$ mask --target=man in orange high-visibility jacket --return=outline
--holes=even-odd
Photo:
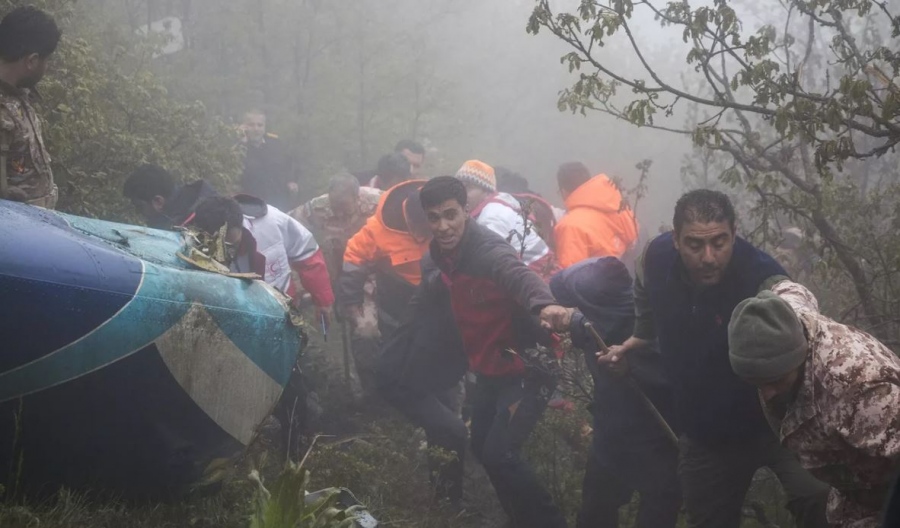
[[[565,216],[559,221],[554,230],[557,258],[561,266],[565,268],[588,258],[610,256],[620,258],[636,243],[638,236],[638,226],[633,212],[626,204],[623,208],[623,195],[606,175],[600,174],[593,177],[582,163],[573,162],[562,164],[557,175],[559,188],[567,209]]]
[[[427,222],[419,200],[419,190],[424,184],[425,180],[410,180],[396,185],[383,193],[375,213],[347,243],[337,295],[342,311],[354,325],[355,337],[353,349],[359,375],[365,389],[371,388],[378,336],[387,339],[399,325],[408,304],[421,280],[420,262],[428,247],[431,237]],[[375,300],[377,315],[363,311],[364,290],[366,282],[371,275],[375,276]],[[367,341],[370,346],[363,345],[362,341]]]

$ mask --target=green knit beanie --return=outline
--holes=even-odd
[[[729,356],[733,371],[741,378],[759,383],[773,383],[805,362],[808,346],[802,324],[789,304],[771,291],[764,290],[755,297],[744,300],[735,308],[728,326]]]

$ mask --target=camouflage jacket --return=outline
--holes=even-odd
[[[364,226],[366,222],[376,211],[382,192],[373,188],[361,187],[359,191],[359,209],[357,213],[348,217],[339,217],[334,214],[327,194],[316,197],[291,212],[291,216],[305,225],[315,234],[326,256],[326,262],[336,258],[337,267],[340,271],[344,250],[349,239]]]
[[[828,502],[828,517],[830,524],[844,528],[877,528],[881,507],[900,459],[900,359],[875,338],[859,330],[836,322],[820,314],[816,299],[805,287],[790,281],[782,281],[772,287],[772,291],[790,304],[804,326],[811,350],[804,366],[801,384],[780,425],[779,436],[783,445],[798,454],[802,465],[818,478],[833,487]]]
[[[40,119],[32,103],[36,98],[36,93],[25,89],[21,89],[0,81],[0,132],[9,149],[6,160],[7,172],[8,198],[23,201],[49,208],[55,207],[57,195],[57,191],[51,170],[51,160],[43,139]]]

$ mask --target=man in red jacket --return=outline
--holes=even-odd
[[[533,355],[539,342],[550,343],[547,330],[566,331],[572,313],[557,304],[545,282],[520,259],[516,251],[502,237],[471,220],[466,212],[467,192],[463,183],[452,177],[438,177],[425,184],[420,191],[420,199],[434,238],[430,245],[430,259],[440,272],[434,279],[444,283],[449,291],[450,303],[470,369],[478,376],[472,397],[471,441],[473,453],[484,465],[502,505],[515,527],[556,528],[566,526],[565,519],[520,453],[521,448],[546,407],[555,386],[553,373],[537,366],[551,363]],[[430,264],[427,258],[423,263],[423,275]],[[522,357],[530,358],[527,366]]]

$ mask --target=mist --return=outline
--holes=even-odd
[[[168,17],[177,18],[183,30],[184,48],[153,60],[153,69],[166,78],[175,96],[200,99],[213,114],[235,123],[246,109],[259,106],[269,114],[269,130],[286,140],[296,151],[307,197],[323,189],[330,175],[341,169],[358,170],[368,169],[401,138],[414,138],[427,146],[426,174],[451,174],[468,158],[512,168],[529,179],[534,190],[561,206],[555,183],[556,168],[565,161],[583,161],[592,172],[618,177],[626,188],[638,180],[637,163],[647,158],[653,161],[648,195],[638,207],[639,222],[651,232],[670,219],[671,207],[681,188],[680,160],[691,148],[689,140],[622,122],[596,112],[585,116],[557,110],[558,94],[576,78],[558,59],[569,50],[551,34],[528,35],[525,28],[534,3],[524,0],[498,2],[419,0],[358,1],[351,4],[318,1],[288,2],[274,0],[150,2],[148,7],[104,0],[92,0],[110,26],[139,26]],[[602,54],[603,59],[625,67],[634,58],[611,47]]]

